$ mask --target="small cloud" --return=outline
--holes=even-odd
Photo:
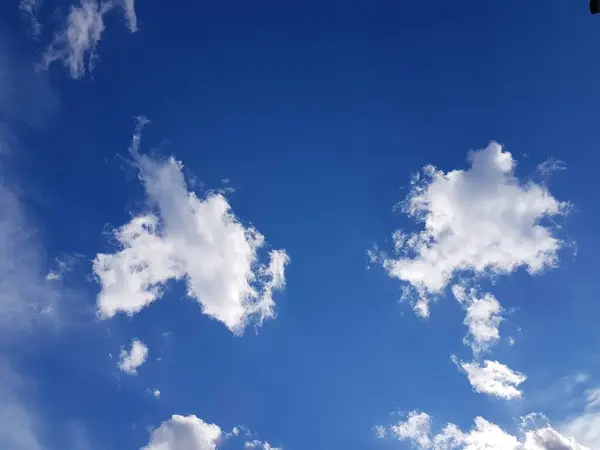
[[[249,441],[245,443],[244,447],[247,449],[268,450],[282,450],[281,448],[277,447],[273,447],[267,442],[265,441],[255,440],[253,441]]]
[[[505,365],[495,361],[485,360],[482,365],[477,362],[471,362],[471,363],[459,361],[454,355],[452,359],[455,364],[464,370],[472,387],[475,392],[485,394],[507,400],[521,398],[522,393],[518,388],[527,378],[524,374],[513,370]]]
[[[503,310],[500,304],[494,296],[488,293],[481,295],[474,289],[467,290],[463,285],[453,285],[452,291],[456,299],[466,309],[466,315],[464,323],[468,328],[468,335],[464,338],[463,342],[471,347],[475,356],[487,351],[500,339],[499,328],[503,319],[502,314]]]
[[[213,424],[208,424],[194,415],[187,416],[173,415],[170,419],[164,422],[156,429],[151,432],[150,442],[140,450],[180,450],[185,449],[212,450],[216,450],[217,446],[223,435],[221,428],[217,425]]]
[[[155,398],[160,399],[161,394],[160,390],[156,389],[154,389],[152,393]]]
[[[125,349],[121,349],[120,356],[120,360],[118,365],[119,369],[129,375],[137,375],[137,369],[146,361],[148,353],[148,347],[141,341],[137,339],[134,339],[131,344],[131,348],[129,352]]]
[[[46,280],[51,281],[60,281],[64,279],[65,274],[72,271],[74,267],[81,259],[83,255],[75,254],[64,254],[59,257],[55,258],[56,267],[48,272],[46,276]]]

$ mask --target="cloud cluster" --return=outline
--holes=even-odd
[[[508,274],[523,266],[532,274],[557,264],[557,252],[563,244],[542,221],[567,212],[568,204],[555,199],[543,185],[531,181],[523,183],[514,174],[516,163],[511,154],[494,141],[484,149],[470,152],[468,157],[471,167],[466,170],[453,170],[446,173],[431,166],[426,166],[421,174],[413,179],[411,192],[403,204],[403,211],[425,225],[421,232],[407,234],[397,230],[393,235],[397,255],[376,255],[390,276],[405,282],[417,296],[413,305],[417,315],[428,317],[431,297],[442,293],[456,275]]]
[[[474,425],[469,431],[462,431],[457,425],[450,423],[446,424],[438,434],[432,434],[432,418],[427,414],[422,412],[414,411],[409,413],[407,419],[389,427],[379,427],[379,438],[390,436],[402,441],[410,441],[417,448],[421,450],[480,450],[484,449],[491,450],[591,450],[577,443],[574,439],[566,437],[550,426],[546,426],[531,430],[523,428],[519,431],[519,437],[502,430],[498,425],[492,423],[481,417],[476,417]]]
[[[120,370],[129,375],[137,375],[137,369],[146,361],[148,354],[148,347],[141,341],[135,338],[132,342],[130,350],[121,349],[119,362],[118,366]]]
[[[289,258],[284,250],[270,250],[268,263],[260,262],[258,251],[265,245],[265,239],[254,227],[244,225],[232,212],[227,199],[219,193],[210,193],[202,198],[189,190],[182,171],[183,164],[171,157],[163,162],[138,153],[142,121],[134,136],[131,152],[140,171],[140,176],[150,203],[155,207],[156,213],[139,214],[113,234],[121,249],[112,254],[98,254],[94,260],[93,269],[101,285],[101,291],[98,297],[98,307],[102,317],[111,317],[120,312],[133,315],[160,297],[168,280],[185,280],[188,294],[201,305],[203,313],[220,321],[234,332],[241,332],[251,319],[260,325],[265,319],[275,317],[273,291],[283,289],[285,285],[284,271]]]
[[[229,433],[223,431],[218,425],[206,423],[206,422],[194,415],[185,416],[179,415],[173,415],[170,419],[164,422],[157,428],[151,432],[150,442],[140,450],[216,450],[230,438],[251,434],[248,430],[242,427],[236,427]],[[265,450],[283,450],[280,448],[272,447],[267,441],[259,440],[252,440],[244,443],[244,448],[248,449]]]
[[[116,7],[121,7],[124,12],[128,29],[132,33],[137,31],[137,17],[135,11],[134,0],[124,0],[99,2],[98,0],[80,0],[79,6],[72,5],[63,29],[55,33],[52,41],[44,53],[41,66],[46,69],[53,63],[58,61],[62,63],[69,72],[70,76],[75,79],[92,72],[98,60],[97,47],[105,29],[104,16]],[[37,10],[33,6],[37,4],[29,0],[25,0],[22,4],[22,9],[28,12]],[[29,17],[36,17],[34,14]]]

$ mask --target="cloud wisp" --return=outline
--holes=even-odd
[[[141,127],[147,122],[142,120],[134,136],[131,151],[149,201],[157,212],[140,214],[114,232],[120,249],[114,253],[100,253],[95,258],[93,268],[102,288],[97,301],[99,313],[102,317],[109,318],[120,312],[133,315],[162,296],[167,282],[171,280],[185,280],[187,287],[187,294],[201,305],[203,313],[222,322],[233,332],[240,333],[250,321],[260,326],[264,320],[275,316],[273,292],[285,288],[285,268],[290,259],[284,250],[272,250],[268,252],[268,264],[260,260],[259,250],[266,245],[264,236],[252,226],[246,226],[234,215],[226,198],[221,194],[212,192],[201,198],[189,189],[182,171],[184,165],[173,157],[160,161],[139,153]]]
[[[137,17],[135,11],[134,0],[107,1],[101,2],[94,0],[82,0],[78,6],[72,5],[63,29],[55,33],[52,41],[43,54],[41,67],[47,69],[55,62],[61,62],[72,78],[77,79],[93,71],[98,61],[97,47],[105,30],[104,16],[117,7],[121,7],[125,15],[127,27],[131,33],[137,32]]]

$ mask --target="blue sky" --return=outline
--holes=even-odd
[[[585,1],[423,2],[198,2],[120,1],[16,0],[0,5],[0,419],[0,447],[12,450],[67,450],[362,449],[573,450],[600,448],[600,368],[596,260],[600,214],[596,211],[597,127],[600,24],[589,15]]]

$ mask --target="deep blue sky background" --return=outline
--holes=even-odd
[[[97,449],[138,448],[147,442],[147,429],[176,413],[193,413],[226,429],[241,422],[264,438],[287,449],[368,449],[390,445],[374,440],[371,425],[388,421],[388,411],[419,409],[466,427],[477,413],[509,425],[512,412],[500,402],[476,395],[449,359],[449,354],[468,355],[462,344],[462,312],[451,298],[434,305],[429,322],[417,319],[406,304],[398,304],[399,286],[376,267],[367,270],[366,250],[398,228],[415,226],[392,211],[393,205],[404,197],[411,174],[430,162],[445,170],[464,167],[467,150],[485,146],[491,138],[505,144],[519,162],[518,174],[528,175],[548,156],[566,161],[569,170],[554,174],[550,188],[557,198],[575,203],[563,231],[579,245],[576,258],[566,251],[561,267],[547,276],[532,278],[524,274],[498,282],[493,291],[505,306],[518,308],[505,327],[517,338],[516,346],[499,345],[493,356],[529,375],[526,392],[551,384],[554,379],[580,369],[598,373],[597,288],[597,187],[600,93],[600,22],[588,15],[587,2],[562,0],[485,2],[343,1],[167,2],[147,0],[136,5],[141,31],[131,37],[112,15],[98,49],[101,61],[91,77],[73,82],[56,66],[47,75],[61,105],[42,128],[19,136],[25,155],[18,160],[18,177],[37,193],[28,198],[32,213],[40,225],[49,258],[63,251],[86,255],[70,280],[88,292],[81,299],[92,305],[98,286],[87,278],[95,252],[111,249],[102,231],[121,224],[142,207],[143,196],[135,173],[117,155],[126,153],[137,114],[152,119],[143,139],[144,149],[177,156],[205,188],[221,188],[226,177],[235,192],[229,196],[236,215],[257,227],[275,248],[285,247],[291,257],[285,293],[277,297],[278,319],[239,339],[203,315],[192,301],[184,300],[182,286],[174,286],[168,296],[133,318],[80,324],[20,355],[21,366],[39,384],[35,396],[41,412],[62,423],[76,420],[84,425]],[[42,45],[28,39],[14,2],[2,2],[0,24],[21,65],[34,63]],[[136,335],[150,346],[150,358],[138,377],[117,379],[114,354]],[[159,402],[144,390],[160,388]],[[54,5],[45,10],[50,24]]]

